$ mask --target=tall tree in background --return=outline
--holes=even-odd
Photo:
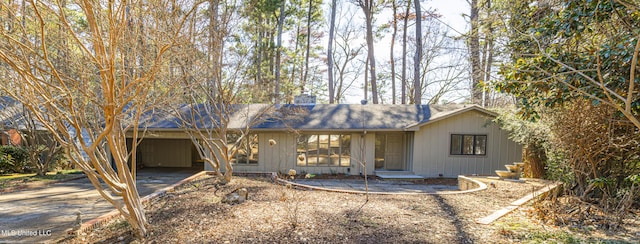
[[[402,45],[402,64],[401,87],[401,103],[406,105],[407,101],[407,90],[406,92],[407,84],[407,74],[406,76],[407,70],[407,48],[408,42],[407,40],[408,24],[410,16],[411,0],[407,0],[406,7],[404,14],[404,19]]]
[[[11,12],[12,16],[21,16],[22,20],[14,19],[10,25],[16,27],[10,31],[4,26],[0,30],[0,67],[7,76],[6,83],[0,89],[25,105],[62,146],[66,147],[72,155],[71,159],[86,175],[98,192],[122,214],[139,236],[145,236],[147,222],[129,162],[136,161],[135,150],[129,151],[126,142],[126,133],[131,132],[137,138],[139,117],[149,106],[150,100],[148,96],[153,87],[153,82],[164,66],[164,59],[173,46],[178,44],[184,23],[196,6],[181,6],[167,9],[164,2],[150,2],[138,5],[136,1],[130,2],[110,2],[96,5],[93,1],[68,2],[63,6],[60,1],[29,1],[20,13],[2,1],[2,9]],[[131,62],[128,67],[136,69],[134,77],[125,67],[129,47],[136,47],[141,29],[143,25],[150,40],[146,43],[147,55],[138,57],[134,66]],[[146,20],[131,27],[129,16],[139,12],[144,13]],[[51,23],[57,23],[66,31],[51,30]],[[63,59],[68,62],[55,64],[55,59]],[[66,52],[55,52],[63,48]],[[57,57],[63,53],[66,57]]]
[[[499,2],[495,7],[491,0],[473,0],[469,2],[470,8],[469,22],[470,30],[466,35],[468,54],[471,71],[471,102],[485,106],[497,101],[491,100],[491,86],[493,70],[495,63],[495,59],[499,54],[494,40],[499,36],[505,37],[505,32],[500,30],[508,30],[509,28],[504,25],[504,16],[509,16],[508,11],[504,11],[512,4],[508,2]]]
[[[365,16],[366,33],[367,53],[367,63],[371,88],[371,95],[373,104],[379,104],[378,95],[377,80],[376,67],[374,47],[373,43],[374,39],[373,32],[373,16],[377,8],[375,0],[357,0],[356,4],[362,9]],[[365,83],[368,82],[365,78]]]
[[[482,75],[482,69],[480,61],[480,48],[479,13],[479,7],[478,0],[471,0],[469,3],[471,9],[469,19],[470,17],[470,32],[468,35],[468,39],[467,43],[469,51],[469,59],[471,67],[471,100],[473,103],[480,104],[482,103],[482,89],[481,85]]]
[[[333,68],[334,64],[333,57],[333,47],[334,39],[335,25],[337,2],[336,0],[332,0],[331,4],[330,25],[328,42],[327,51],[328,77],[329,95],[329,103],[331,104],[335,103],[335,93],[334,78],[333,74],[334,70]]]
[[[482,58],[480,63],[480,67],[482,70],[482,81],[485,85],[481,86],[482,92],[482,106],[487,106],[489,102],[486,89],[486,88],[490,86],[485,86],[492,80],[492,70],[494,59],[494,30],[494,20],[495,22],[497,17],[495,14],[492,7],[491,0],[485,0],[484,4],[484,8],[486,12],[486,16],[483,22],[484,31],[483,32],[484,36],[484,40],[482,50]]]
[[[281,4],[279,14],[278,22],[277,41],[276,45],[275,78],[275,103],[279,105],[281,97],[280,94],[280,89],[282,81],[281,80],[281,69],[282,64],[281,58],[283,50],[282,49],[282,34],[284,25],[285,15],[286,0],[281,0]]]
[[[421,85],[420,80],[420,64],[422,53],[422,21],[420,1],[416,0],[415,2],[416,22],[415,34],[416,38],[416,49],[414,59],[414,104],[421,104],[422,98],[422,90],[420,89]]]
[[[241,11],[241,16],[246,19],[242,28],[242,33],[238,33],[237,39],[242,35],[241,43],[246,53],[250,55],[252,65],[245,71],[254,84],[247,88],[253,89],[251,93],[253,98],[252,102],[272,102],[275,94],[274,78],[274,62],[277,50],[275,43],[277,28],[277,23],[279,20],[277,13],[281,6],[280,1],[260,0],[248,0],[244,2],[244,7]]]
[[[394,50],[396,39],[398,25],[397,24],[398,20],[402,19],[402,16],[398,16],[397,10],[398,6],[396,0],[391,0],[392,8],[392,18],[391,22],[392,28],[391,40],[390,53],[391,78],[392,98],[392,104],[396,104],[396,80],[395,63]]]
[[[309,59],[311,51],[311,37],[312,29],[311,31],[312,20],[313,4],[313,0],[309,0],[308,4],[307,19],[307,24],[306,31],[307,35],[306,39],[305,58],[305,66],[304,70],[303,77],[300,83],[300,89],[301,93],[304,93],[306,84],[308,80],[309,66]]]

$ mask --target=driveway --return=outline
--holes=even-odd
[[[80,214],[83,222],[90,220],[113,210],[113,206],[103,199],[87,179],[82,179],[54,184],[42,187],[9,193],[0,194],[0,243],[25,243],[44,242],[54,240],[66,235],[65,231],[73,227],[76,222],[78,211]],[[145,196],[158,190],[173,184],[202,170],[201,166],[191,168],[147,168],[137,171],[137,186],[141,196]]]

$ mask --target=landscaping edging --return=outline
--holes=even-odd
[[[517,200],[513,202],[508,206],[496,211],[490,215],[476,220],[476,223],[483,224],[490,224],[494,221],[500,218],[516,209],[526,203],[533,199],[542,195],[554,189],[563,183],[558,182],[546,186],[540,189]]]
[[[469,193],[488,189],[487,188],[487,185],[481,182],[476,180],[462,175],[458,176],[459,188],[461,179],[467,186],[476,184],[477,188],[458,191],[452,191],[430,192],[371,192],[351,190],[344,190],[313,186],[292,182],[285,179],[279,178],[276,173],[273,173],[274,180],[278,183],[286,185],[290,185],[295,187],[312,190],[319,190],[323,191],[332,192],[354,194],[362,194],[385,195],[443,195],[458,194]]]
[[[77,235],[94,229],[102,226],[106,223],[117,218],[121,217],[120,212],[116,209],[98,217],[83,223],[76,229],[72,228],[67,230],[67,235]],[[206,174],[206,171],[201,171],[174,184],[161,189],[152,193],[141,198],[141,202],[145,207],[148,206],[149,202],[154,199],[163,196],[168,192],[173,190],[177,187],[189,182],[202,176]],[[68,237],[62,237],[61,240],[62,240]]]

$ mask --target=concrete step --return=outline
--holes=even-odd
[[[375,175],[380,178],[384,180],[402,180],[407,181],[418,180],[422,180],[425,178],[424,177],[417,175],[410,171],[374,171]]]
[[[414,175],[414,172],[410,171],[392,170],[375,170],[374,173],[376,175],[380,174],[389,175]]]

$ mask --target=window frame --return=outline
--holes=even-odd
[[[451,135],[450,133],[449,154],[451,156],[487,156],[488,138],[488,134],[472,134],[452,133]],[[470,137],[473,138],[471,142],[471,153],[466,152],[465,147],[466,143],[465,139]],[[478,153],[478,149],[480,146],[484,146],[482,153]],[[484,138],[484,144],[478,142],[480,142],[479,138]],[[457,144],[458,145],[454,145],[454,142],[455,140]],[[459,138],[454,140],[454,136]],[[458,152],[454,152],[454,146],[456,150]]]
[[[348,133],[332,133],[328,132],[326,133],[304,133],[297,136],[295,148],[296,166],[299,167],[351,167],[350,156],[351,158],[351,146],[352,134]],[[331,157],[333,154],[338,155],[338,161],[336,165],[332,164],[332,160]],[[337,137],[338,146],[332,147],[332,138]],[[321,163],[321,157],[326,156],[328,163]],[[326,155],[322,153],[325,148],[322,146],[327,146],[326,151]],[[321,142],[321,138],[326,138],[327,142]],[[315,163],[309,163],[309,159],[315,160]],[[344,157],[348,157],[350,158],[343,163]],[[313,137],[317,141],[310,142]],[[349,141],[348,145],[344,145],[346,141]]]

